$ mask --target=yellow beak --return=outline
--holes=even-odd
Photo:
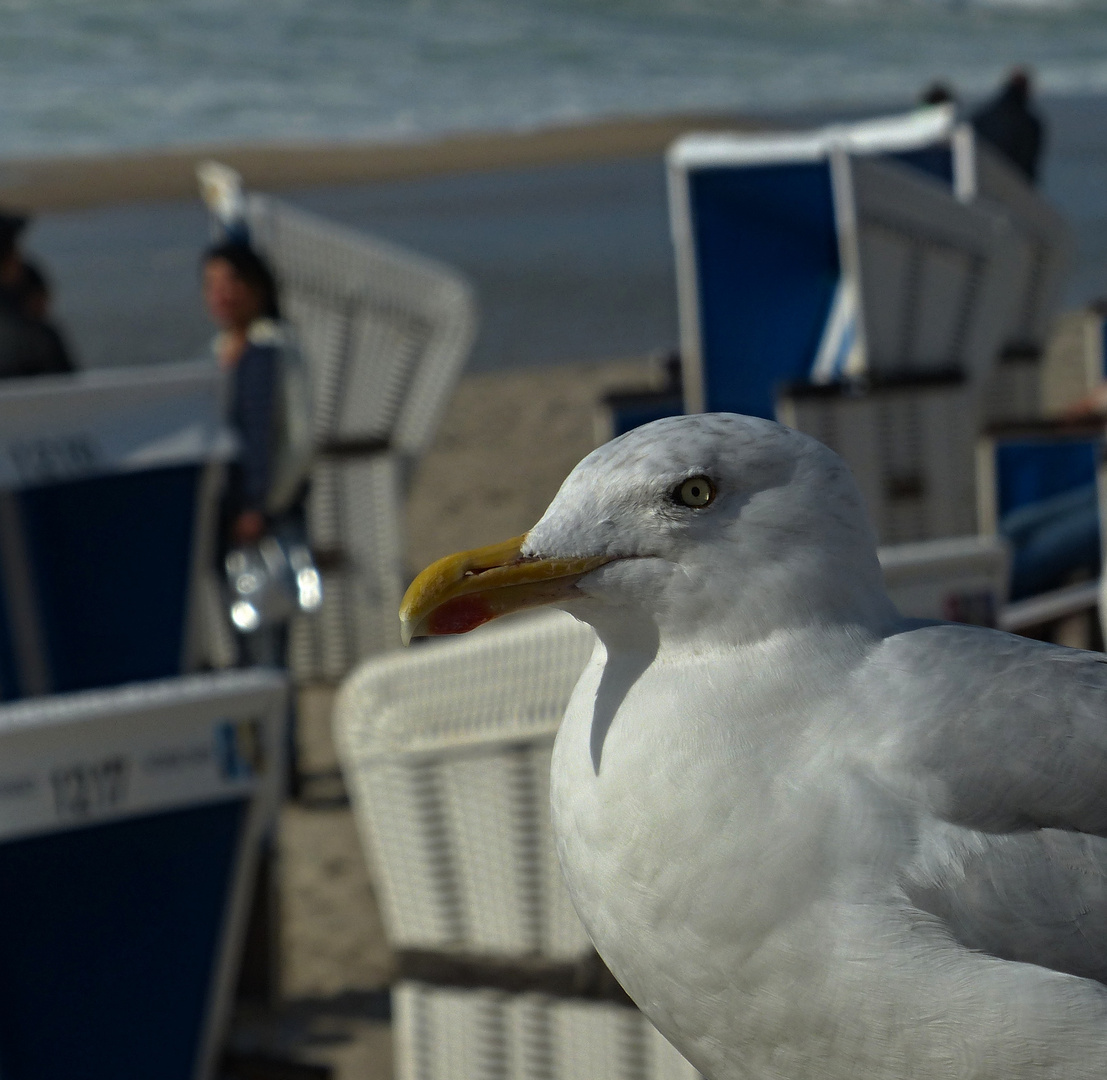
[[[401,635],[405,645],[414,637],[465,633],[499,616],[574,596],[579,578],[610,560],[605,556],[545,559],[520,557],[525,534],[502,543],[451,555],[437,561],[418,575],[406,592],[400,608]]]

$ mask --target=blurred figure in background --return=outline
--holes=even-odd
[[[52,317],[52,290],[48,279],[37,263],[24,257],[20,284],[21,300],[20,305],[23,315],[39,328],[39,332],[53,341],[54,354],[64,366],[63,370],[72,371],[75,367],[66,341]]]
[[[1037,180],[1039,163],[1044,139],[1043,123],[1031,107],[1031,87],[1029,73],[1020,67],[1011,72],[995,98],[985,104],[972,115],[971,122],[977,134],[1003,155],[1033,183]]]
[[[49,318],[49,287],[40,270],[25,259],[19,247],[19,239],[29,220],[23,216],[0,211],[0,379],[72,372],[73,364],[66,345]]]
[[[919,96],[918,103],[922,106],[934,106],[942,104],[956,104],[956,97],[951,87],[942,81],[936,81],[926,86]]]
[[[293,589],[303,589],[296,563],[303,549],[304,519],[303,508],[311,459],[311,405],[306,372],[289,330],[281,320],[276,283],[267,263],[247,244],[236,238],[215,243],[202,255],[202,288],[208,310],[220,330],[213,344],[216,361],[228,377],[228,422],[239,438],[238,456],[229,469],[220,513],[219,561],[235,581],[252,565],[259,571],[244,574],[250,581],[273,576],[265,555],[275,556],[278,543],[282,559],[296,579]],[[293,598],[282,609],[280,588],[257,597],[254,603],[232,604],[232,620],[238,632],[240,663],[284,664],[286,629]],[[302,607],[305,599],[297,594],[296,603]]]
[[[238,242],[221,242],[207,249],[202,260],[202,288],[207,308],[220,331],[213,345],[216,360],[230,379],[229,421],[240,438],[240,455],[230,471],[224,502],[224,539],[228,544],[256,542],[265,532],[274,452],[277,436],[275,426],[279,349],[282,342],[276,286],[269,268],[252,249]]]

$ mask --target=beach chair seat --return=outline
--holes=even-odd
[[[975,534],[913,543],[882,546],[878,551],[884,582],[890,597],[904,617],[958,622],[995,628],[1007,599],[1010,552],[1007,544],[999,536]]]
[[[938,375],[928,378],[874,384],[859,394],[843,383],[820,386],[804,384],[787,388],[778,397],[776,411],[781,422],[814,437],[841,455],[855,475],[881,544],[895,544],[962,536],[977,532],[975,479],[977,414],[969,383],[957,375]]]
[[[167,1080],[215,1080],[215,1066],[229,1020],[261,840],[273,825],[282,788],[286,684],[279,672],[254,670],[190,676],[0,705],[0,1054],[5,1080],[117,1080],[127,1077]]]
[[[695,1080],[699,1076],[620,993],[620,1004],[581,994],[596,960],[560,876],[549,820],[549,774],[553,739],[570,694],[595,644],[594,631],[562,612],[546,611],[501,621],[465,637],[433,641],[406,652],[367,660],[343,685],[335,709],[335,741],[391,947],[398,952],[401,973],[413,965],[431,977],[403,978],[393,989],[396,1072],[403,1080],[483,1080],[506,1075],[591,1080]]]
[[[0,387],[0,700],[166,677],[195,669],[205,657],[200,584],[211,575],[218,492],[224,463],[234,448],[222,420],[218,373],[211,363],[192,363],[141,369],[115,369],[5,382]]]
[[[668,155],[686,405],[690,412],[719,409],[772,417],[776,387],[803,380],[830,382],[845,377],[894,377],[939,371],[959,371],[975,382],[987,377],[1007,333],[1017,287],[1029,257],[1027,245],[996,208],[959,201],[949,180],[911,162],[912,155],[948,160],[954,177],[958,169],[952,112],[939,109],[853,126],[843,125],[800,134],[690,135],[675,142]]]

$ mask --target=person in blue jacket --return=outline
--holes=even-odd
[[[266,263],[251,247],[241,243],[225,241],[209,247],[202,258],[202,284],[206,304],[220,331],[214,346],[218,364],[228,376],[230,401],[228,418],[240,441],[240,454],[230,468],[223,500],[221,539],[225,547],[255,542],[266,532],[269,522],[267,513],[277,438],[277,399],[281,343],[280,316],[275,280]]]

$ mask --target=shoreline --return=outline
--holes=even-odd
[[[674,139],[693,130],[769,131],[910,110],[912,103],[906,100],[746,111],[687,110],[656,114],[613,116],[526,128],[471,131],[398,139],[304,142],[218,142],[147,149],[0,158],[0,205],[34,214],[196,198],[195,165],[213,157],[241,171],[248,187],[276,192],[317,187],[377,183],[548,166],[593,163],[661,155]],[[1084,112],[1084,122],[1099,123],[1107,109],[1107,92],[1079,91],[1039,95],[1036,102],[1051,123],[1058,112],[1067,127]]]
[[[520,168],[602,161],[659,155],[678,136],[692,130],[757,130],[767,123],[736,114],[704,112],[608,119],[532,130],[471,133],[444,136],[423,141],[301,144],[216,144],[157,150],[59,157],[0,160],[0,206],[37,213],[196,198],[195,165],[214,157],[241,172],[248,188],[275,192],[330,185],[371,183]]]

